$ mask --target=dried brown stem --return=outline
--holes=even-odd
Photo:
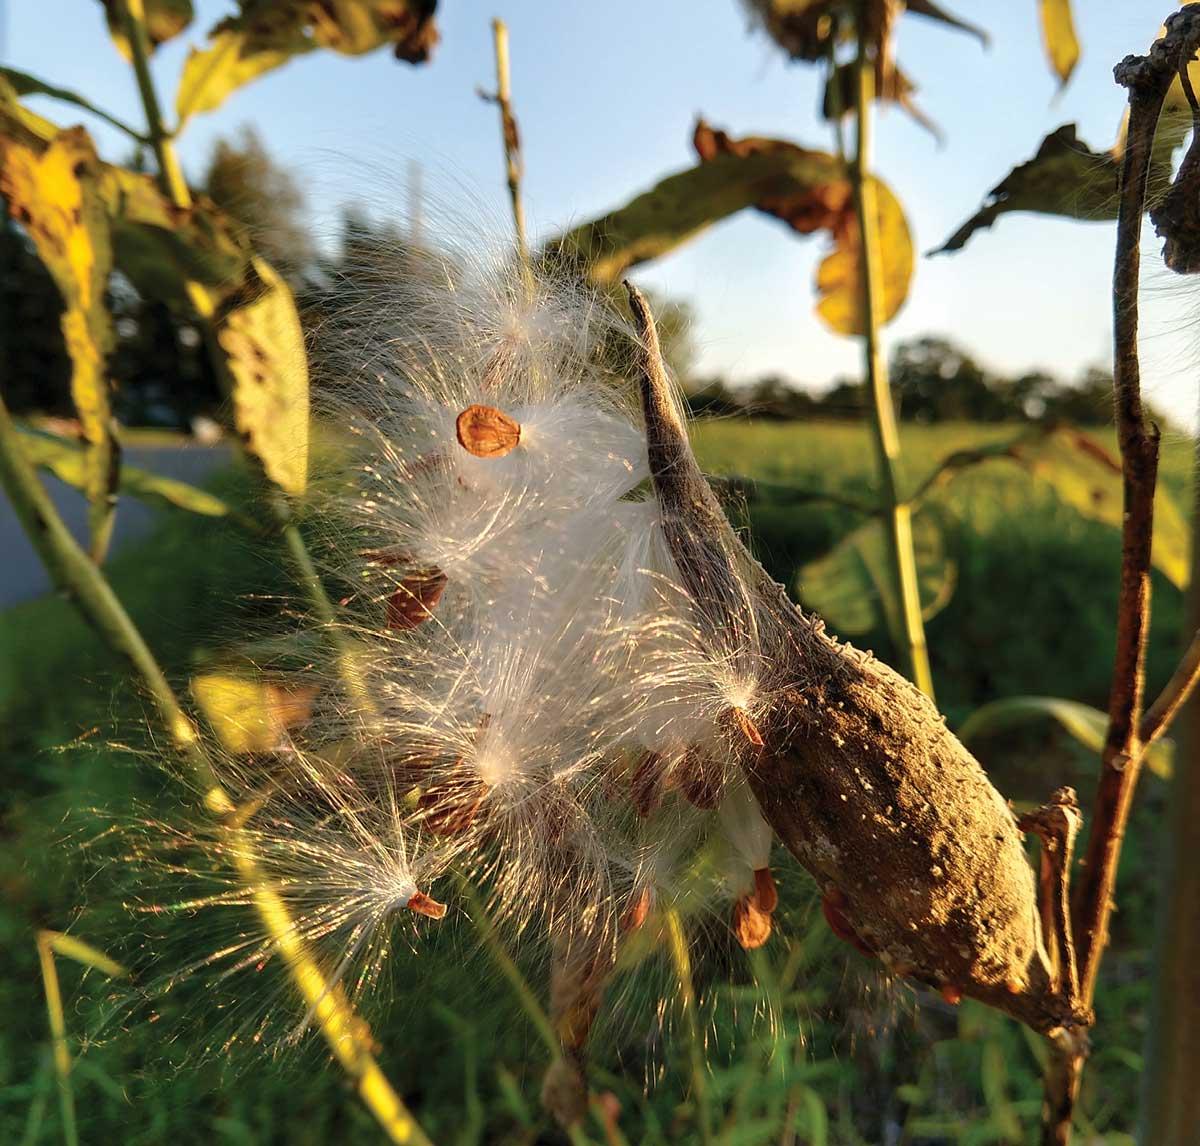
[[[1186,10],[1167,19],[1167,31],[1145,57],[1127,57],[1114,69],[1117,82],[1128,90],[1130,113],[1123,163],[1113,281],[1114,333],[1114,404],[1124,480],[1124,514],[1116,650],[1108,710],[1109,722],[1082,876],[1073,903],[1075,943],[1078,955],[1080,1001],[1090,1006],[1107,937],[1118,863],[1144,750],[1143,724],[1153,733],[1177,707],[1169,694],[1160,711],[1158,704],[1143,718],[1145,654],[1149,632],[1151,547],[1159,439],[1157,429],[1147,422],[1141,399],[1137,334],[1141,223],[1145,207],[1147,176],[1156,127],[1166,93],[1180,66],[1193,55],[1200,30],[1200,14]],[[1062,1146],[1070,1141],[1072,1117],[1086,1055],[1084,1042],[1075,1039],[1051,1041],[1052,1050],[1044,1081],[1043,1144]]]

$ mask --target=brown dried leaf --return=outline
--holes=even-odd
[[[482,458],[504,457],[519,445],[521,437],[521,424],[497,408],[474,403],[461,412],[456,421],[456,434],[458,442],[472,455]]]

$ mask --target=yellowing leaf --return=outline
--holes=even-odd
[[[289,686],[226,672],[199,674],[190,681],[192,694],[224,750],[234,755],[276,750],[285,737],[287,730],[307,723],[318,690],[315,686],[301,685]]]
[[[854,328],[858,308],[850,299],[856,291],[857,271],[848,252],[857,246],[851,188],[840,159],[828,153],[806,149],[787,141],[754,137],[734,139],[700,120],[695,128],[694,143],[702,162],[694,168],[672,175],[619,209],[569,232],[550,245],[546,255],[573,261],[594,281],[604,285],[616,281],[632,267],[670,252],[727,216],[751,207],[773,216],[803,236],[824,230],[832,237],[835,249],[822,268],[825,278],[818,284],[829,298],[826,321]],[[906,297],[913,266],[911,242],[903,213],[893,195],[880,181],[873,179],[884,233],[885,257],[884,301],[887,318],[895,314]]]
[[[216,334],[233,379],[232,401],[234,426],[246,450],[258,461],[267,477],[284,491],[296,495],[303,493],[307,482],[309,395],[309,384],[303,335],[291,291],[266,262],[254,258],[250,277],[238,295],[227,303],[217,319]]]
[[[217,496],[197,487],[123,464],[120,474],[120,490],[143,501],[165,504],[206,516],[237,516],[229,504]],[[35,466],[48,470],[60,480],[80,490],[86,490],[87,469],[85,452],[67,440],[38,433],[22,433],[20,437],[22,451]]]
[[[272,47],[254,47],[247,34],[237,30],[216,32],[207,48],[192,49],[184,65],[176,98],[176,112],[180,125],[194,114],[215,110],[234,91],[269,71],[283,65],[296,55],[310,51],[316,46],[298,34],[285,43]]]
[[[279,744],[279,728],[271,715],[265,681],[219,673],[198,675],[191,682],[191,692],[223,749],[233,755],[271,751]]]
[[[817,270],[818,314],[833,331],[845,335],[860,335],[865,333],[858,225],[854,219],[836,237],[834,250],[823,259]],[[912,242],[904,212],[889,188],[873,178],[882,274],[880,288],[882,311],[879,321],[887,322],[894,318],[907,299],[914,263]]]
[[[1079,59],[1080,49],[1074,26],[1070,0],[1039,0],[1041,29],[1044,46],[1052,69],[1058,77],[1062,87],[1067,83]]]
[[[20,122],[0,103],[0,193],[6,200],[12,217],[25,228],[65,302],[60,324],[72,365],[71,392],[87,447],[85,492],[88,498],[92,556],[99,561],[106,551],[112,527],[119,467],[118,451],[104,362],[112,342],[111,322],[103,296],[113,261],[107,217],[99,185],[101,166],[88,135],[81,127],[61,131],[48,143],[23,141]]]
[[[1050,484],[1061,499],[1089,519],[1120,528],[1123,521],[1123,482],[1120,463],[1094,440],[1078,430],[1060,429],[1038,440],[1014,444],[1009,454],[1038,478]],[[1180,589],[1186,588],[1190,578],[1190,548],[1189,531],[1182,515],[1167,491],[1161,487],[1156,492],[1152,559],[1155,567]]]
[[[836,160],[822,152],[807,152],[797,155],[722,156],[666,178],[619,209],[566,233],[552,244],[552,251],[578,262],[593,281],[602,284],[615,282],[634,266],[669,253],[715,223],[754,204],[770,189],[782,190],[785,194],[807,192],[837,179]]]

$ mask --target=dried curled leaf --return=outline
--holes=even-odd
[[[178,35],[190,25],[194,15],[191,0],[142,0],[142,8],[147,37],[152,51],[162,44]],[[124,5],[116,0],[102,0],[110,34],[119,51],[128,60],[132,60],[132,52],[129,44],[122,10]]]
[[[456,434],[459,444],[471,454],[480,458],[494,458],[506,456],[521,443],[521,425],[507,414],[493,407],[475,404],[462,411],[456,421]]]

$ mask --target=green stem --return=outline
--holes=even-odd
[[[679,984],[679,1001],[688,1049],[693,1094],[701,1141],[706,1144],[711,1143],[711,1135],[708,1102],[708,1078],[700,1030],[690,954],[683,922],[677,910],[671,909],[664,912],[670,954]]]
[[[879,333],[882,317],[882,266],[875,185],[869,173],[871,138],[871,114],[874,95],[875,64],[860,33],[857,48],[856,144],[850,172],[860,236],[860,277],[862,284],[864,366],[873,409],[872,427],[880,480],[881,508],[887,532],[894,587],[899,599],[900,632],[896,634],[908,675],[920,689],[932,698],[933,686],[922,617],[912,535],[911,507],[899,494],[900,444],[886,362]]]
[[[54,1068],[60,1105],[62,1137],[67,1146],[79,1146],[77,1127],[75,1104],[71,1077],[72,1061],[67,1037],[60,985],[53,952],[47,932],[40,932],[37,938],[37,949],[41,971],[52,1039]]]

